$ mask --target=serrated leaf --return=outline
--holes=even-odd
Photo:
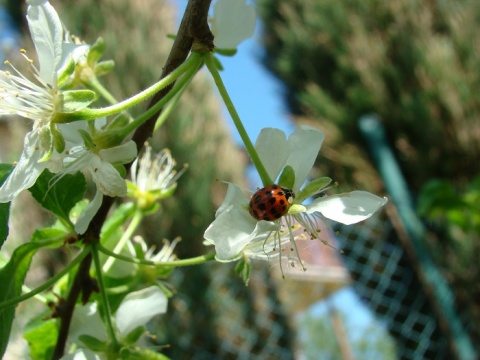
[[[9,232],[8,222],[9,218],[10,202],[6,203],[1,203],[0,206],[0,249],[8,236]],[[0,186],[5,182],[8,176],[13,169],[13,165],[7,164],[0,164]]]
[[[38,249],[42,248],[46,244],[37,242],[29,242],[19,247],[14,251],[10,260],[0,271],[0,282],[2,289],[0,292],[0,303],[4,302],[19,296],[21,293],[22,286],[27,272],[30,266],[32,257]],[[0,309],[0,358],[2,358],[7,345],[14,317],[16,304],[8,307]]]
[[[27,341],[30,349],[30,355],[31,359],[36,360],[50,359],[56,344],[58,335],[58,328],[56,320],[51,319],[47,321],[40,320],[30,325],[24,335],[25,340]]]
[[[75,204],[83,198],[86,188],[86,182],[83,174],[79,172],[75,174],[65,174],[59,179],[54,179],[54,175],[46,169],[37,180],[34,186],[29,189],[33,196],[43,207],[64,220],[63,223],[71,223],[69,216],[69,213]]]

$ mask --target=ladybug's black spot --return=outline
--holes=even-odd
[[[285,205],[285,200],[281,199],[279,201],[280,205]]]
[[[280,214],[276,214],[275,217],[277,219],[278,219],[282,216],[281,212]]]
[[[270,211],[274,216],[277,212],[277,209],[274,207],[270,209]]]
[[[256,210],[252,210],[250,214],[256,219],[258,220],[259,219],[259,215]]]
[[[266,210],[266,206],[265,203],[261,203],[257,205],[257,208],[260,210],[264,211]]]
[[[258,194],[254,196],[253,201],[255,204],[261,201],[262,199],[262,195]]]
[[[269,204],[274,205],[276,202],[276,198],[270,198],[268,201]]]

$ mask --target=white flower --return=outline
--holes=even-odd
[[[364,191],[355,191],[343,194],[318,197],[306,205],[300,204],[307,198],[323,192],[328,184],[324,179],[315,180],[303,186],[313,165],[324,138],[324,134],[316,129],[302,126],[297,128],[288,140],[283,132],[277,129],[263,129],[256,143],[256,150],[270,177],[275,181],[286,166],[291,167],[295,175],[292,188],[293,192],[297,195],[286,214],[276,221],[257,221],[248,213],[249,201],[238,186],[229,183],[226,198],[216,213],[216,218],[206,231],[204,236],[207,242],[215,245],[218,260],[231,261],[236,259],[253,245],[256,252],[260,251],[258,246],[273,241],[272,249],[280,249],[286,235],[295,247],[294,240],[296,236],[293,230],[297,230],[298,224],[304,229],[308,237],[314,239],[318,238],[318,224],[322,216],[344,224],[353,224],[368,218],[387,202],[387,198],[382,198]]]
[[[173,252],[177,243],[182,239],[176,238],[171,242],[164,240],[164,244],[156,254],[157,247],[153,246],[149,248],[144,239],[140,236],[135,236],[132,241],[128,241],[124,245],[123,238],[119,240],[112,238],[115,244],[104,243],[104,246],[111,246],[115,253],[138,258],[156,263],[169,262],[175,260],[176,256]],[[110,277],[119,279],[134,275],[138,268],[138,265],[112,257],[108,257],[103,266],[103,271]],[[146,272],[150,272],[149,267],[148,267]],[[156,278],[155,274],[152,278]]]
[[[141,326],[143,326],[155,316],[166,312],[167,308],[168,299],[164,292],[157,286],[151,286],[142,290],[129,293],[122,301],[118,309],[115,314],[115,321],[117,333],[121,341],[128,336],[130,332]],[[83,348],[84,345],[79,338],[83,335],[87,335],[103,342],[107,341],[108,337],[106,327],[104,324],[96,303],[88,303],[75,309],[69,333],[69,337],[71,341],[82,347],[72,354],[65,355],[62,359],[100,359],[104,358],[103,354],[96,354],[96,357],[92,357],[92,352],[87,348]]]
[[[145,209],[150,209],[156,201],[169,196],[173,193],[177,185],[176,181],[183,173],[187,167],[186,164],[180,172],[175,171],[176,163],[168,149],[163,150],[154,156],[150,146],[146,144],[144,154],[139,158],[136,159],[132,165],[131,172],[132,181],[127,183],[130,196],[137,198],[140,206]]]
[[[117,327],[122,337],[128,335],[131,331],[140,326],[144,326],[150,319],[159,314],[166,313],[168,300],[164,292],[156,286],[151,286],[142,290],[130,293],[123,300],[115,315]]]
[[[50,121],[58,111],[63,110],[66,105],[64,95],[59,89],[59,83],[66,72],[71,71],[71,64],[80,57],[88,50],[88,46],[73,46],[64,41],[64,31],[58,15],[52,6],[46,1],[30,1],[27,13],[28,24],[37,53],[40,66],[38,70],[22,50],[22,54],[30,65],[35,81],[29,80],[7,61],[13,72],[5,71],[0,71],[0,115],[18,115],[33,120],[33,129],[25,137],[23,152],[13,171],[0,189],[0,203],[9,202],[20,192],[31,187],[42,172],[48,165],[48,161],[52,153],[55,139],[55,126]]]
[[[253,35],[255,27],[256,19],[255,8],[251,5],[247,4],[245,0],[218,0],[214,6],[214,14],[212,19],[210,19],[211,25],[211,30],[214,36],[214,43],[217,48],[224,49],[236,49],[241,42],[249,38]]]
[[[102,130],[106,123],[105,118],[95,119],[95,126],[89,125],[87,121],[79,121],[72,123],[64,124],[60,124],[59,128],[65,140],[65,151],[57,158],[55,158],[55,169],[60,175],[65,174],[72,174],[78,171],[88,172],[91,176],[99,191],[105,195],[113,197],[118,196],[125,196],[127,193],[127,186],[125,180],[114,166],[125,164],[134,160],[137,154],[136,144],[131,140],[126,141],[117,145],[104,144],[102,140],[109,137],[108,130]]]
[[[131,140],[123,144],[109,148],[96,150],[87,148],[83,145],[77,146],[71,149],[68,156],[65,161],[71,161],[66,168],[65,173],[74,173],[78,171],[88,171],[96,185],[98,190],[105,195],[113,197],[118,196],[125,196],[127,193],[127,187],[125,181],[113,164],[124,164],[134,160],[137,150],[134,142]]]
[[[131,140],[126,141],[118,145],[109,147],[100,140],[107,138],[108,143],[108,130],[102,130],[106,123],[105,118],[95,119],[95,126],[89,126],[88,121],[77,121],[72,123],[60,124],[58,127],[65,141],[65,152],[52,156],[50,170],[56,173],[59,179],[63,174],[73,174],[79,171],[89,173],[97,188],[96,194],[75,224],[75,231],[80,234],[84,233],[93,217],[101,205],[104,195],[115,197],[124,197],[127,193],[127,187],[126,182],[115,166],[126,164],[134,160],[137,154],[136,144]]]
[[[176,246],[182,239],[178,237],[171,242],[165,239],[164,244],[160,250],[155,254],[156,248],[155,246],[148,248],[147,244],[143,238],[139,236],[135,236],[133,240],[134,244],[139,246],[143,255],[144,259],[150,261],[157,263],[174,261],[176,259],[176,255],[173,252]],[[134,249],[131,249],[133,254]]]

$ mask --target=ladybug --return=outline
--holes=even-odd
[[[249,212],[251,216],[257,220],[262,220],[273,221],[280,218],[287,213],[292,201],[296,197],[293,191],[275,184],[273,184],[260,189],[255,192],[252,197],[249,204]]]

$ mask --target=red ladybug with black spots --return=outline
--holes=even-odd
[[[273,184],[260,189],[255,192],[252,197],[249,204],[249,212],[251,216],[257,220],[262,220],[273,221],[281,217],[286,214],[295,196],[293,191],[275,184]]]

